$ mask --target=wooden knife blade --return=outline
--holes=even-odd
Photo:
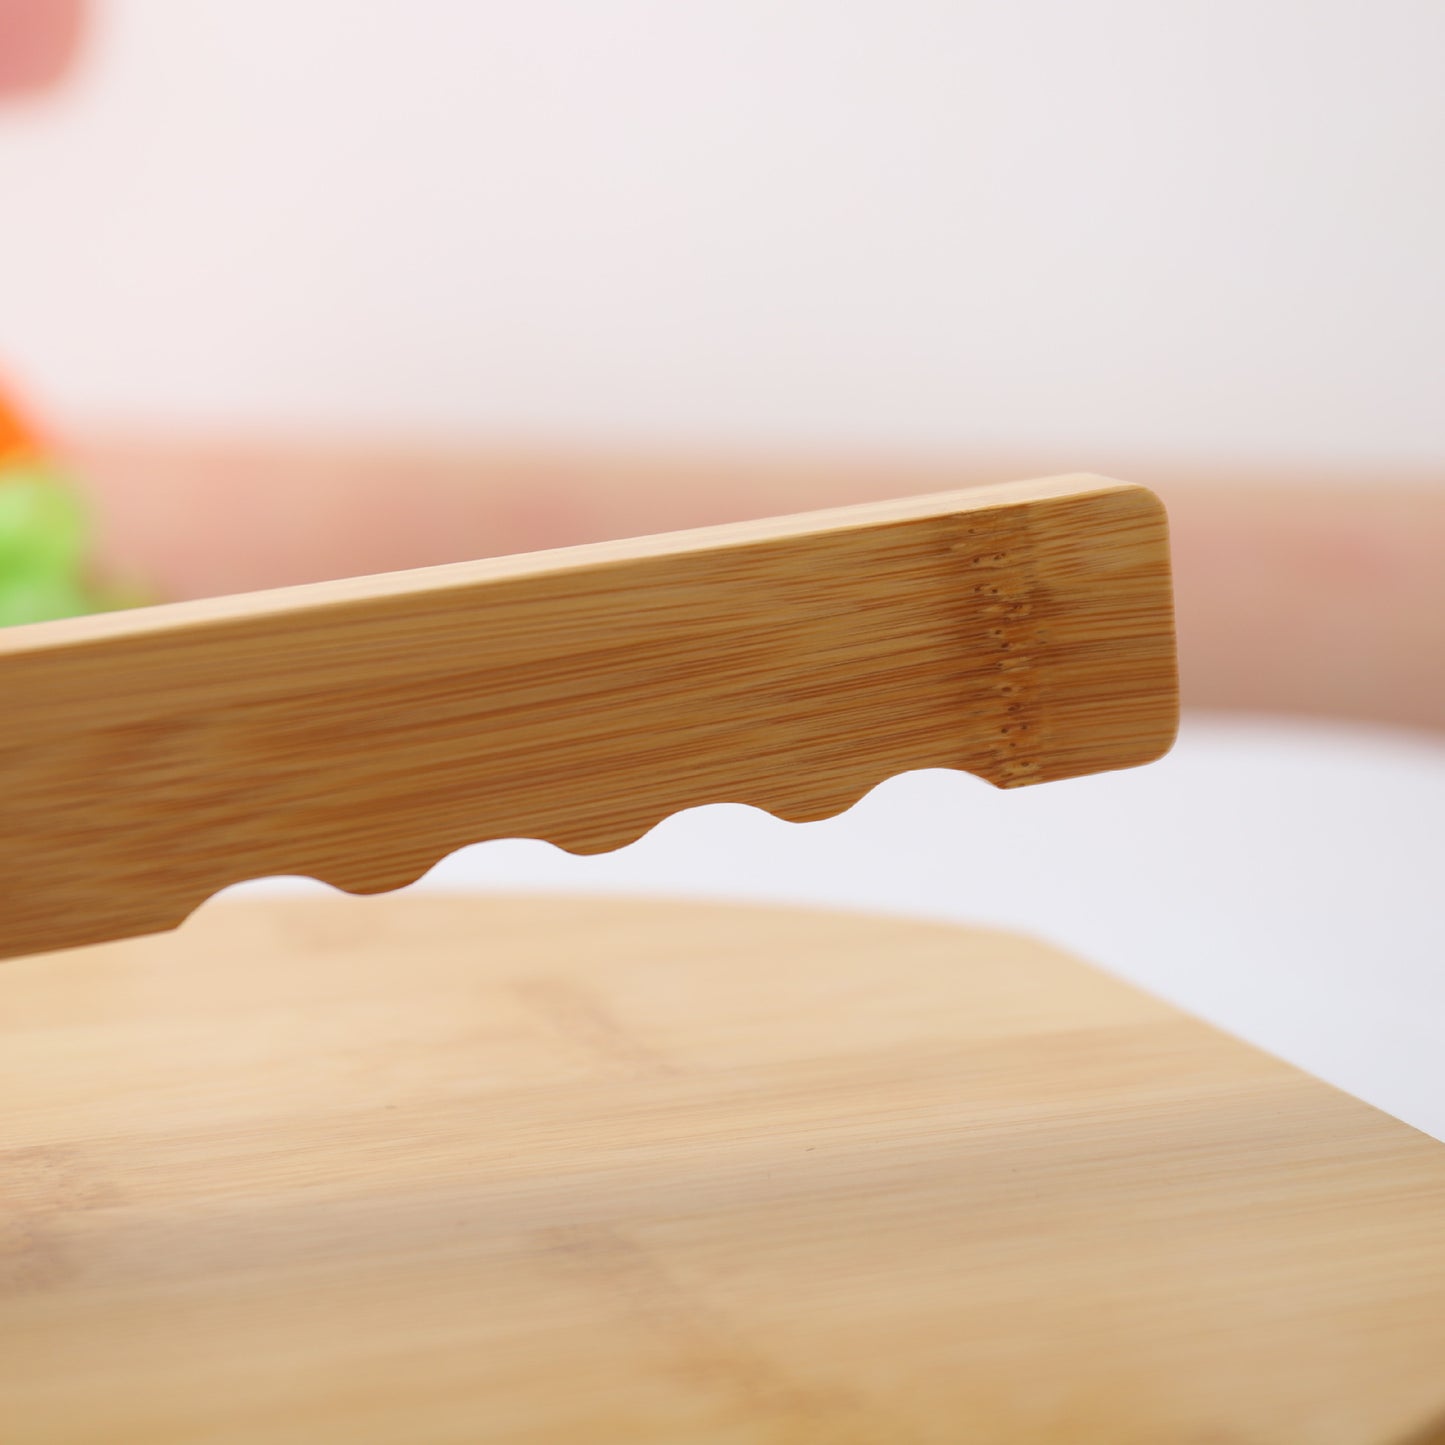
[[[1168,750],[1179,705],[1165,514],[1152,492],[1100,477],[1074,476],[18,628],[0,635],[0,958],[170,929],[217,889],[254,876],[302,873],[362,894],[401,887],[460,845],[501,836],[539,837],[576,852],[601,852],[632,841],[673,811],[714,801],[747,802],[794,821],[833,815],[894,773],[928,767],[962,768],[1005,788],[1144,763]]]

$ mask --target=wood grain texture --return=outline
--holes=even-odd
[[[173,935],[16,962],[0,972],[0,1189],[0,1413],[6,1445],[481,1445],[960,1445],[1384,1445],[1445,1408],[1445,1148],[1379,1113],[1039,944],[1003,935],[842,915],[614,901],[404,898],[217,902]]]
[[[1151,492],[1098,478],[1071,477],[178,606],[0,632],[0,683],[5,721],[0,753],[0,957],[167,929],[222,886],[262,874],[311,874],[355,893],[406,884],[458,846],[497,836],[536,836],[581,853],[621,846],[679,808],[717,801],[748,802],[794,820],[835,814],[888,776],[916,767],[959,767],[1006,787],[1147,762],[1168,748],[1177,724],[1177,688],[1165,516]]]

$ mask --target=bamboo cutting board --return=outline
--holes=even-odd
[[[482,1445],[924,1445],[1162,1445],[1377,1445],[1419,1438],[1445,1404],[1445,1148],[1385,1116],[1039,944],[996,934],[856,917],[636,901],[408,898],[215,903],[172,935],[23,959],[1,968],[0,1438],[8,1445]]]

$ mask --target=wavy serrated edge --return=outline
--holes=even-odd
[[[602,857],[635,847],[673,819],[707,808],[723,806],[744,808],[762,817],[791,826],[803,826],[842,818],[898,779],[920,773],[943,772],[982,783],[1004,792],[1011,786],[973,770],[927,765],[890,774],[857,791],[849,789],[847,799],[810,810],[727,797],[718,797],[676,808],[615,843],[574,845],[538,835],[516,834],[467,839],[437,852],[430,847],[426,850],[429,861],[419,868],[409,862],[387,882],[358,884],[339,881],[333,869],[328,877],[312,870],[262,874],[234,879],[199,899],[178,921],[155,931],[175,931],[231,890],[266,881],[281,879],[301,880],[349,897],[378,897],[400,892],[421,882],[455,854],[467,849],[514,842],[537,843],[575,858]]]

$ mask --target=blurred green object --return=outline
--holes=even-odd
[[[96,610],[83,590],[70,580],[63,577],[5,578],[0,581],[0,628],[36,622],[83,615]]]
[[[92,585],[86,574],[89,533],[82,499],[67,478],[41,461],[25,457],[0,464],[0,627],[43,621],[107,610],[115,604]]]

